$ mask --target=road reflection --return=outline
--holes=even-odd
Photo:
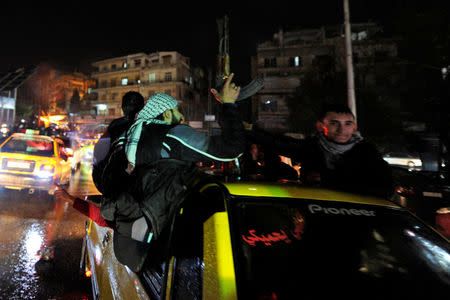
[[[79,272],[79,265],[81,254],[81,245],[84,232],[86,218],[66,203],[55,203],[54,199],[43,193],[30,195],[25,191],[5,190],[0,188],[0,299],[90,299],[90,281],[82,279]],[[78,171],[73,177],[69,189],[73,193],[80,196],[98,193],[89,177],[89,168],[85,173]],[[42,246],[54,246],[54,259],[44,262],[37,253]]]

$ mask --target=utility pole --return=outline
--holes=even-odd
[[[356,119],[357,116],[356,111],[355,88],[354,87],[354,76],[352,58],[351,30],[350,21],[349,4],[349,0],[344,0],[344,9],[345,31],[345,42],[346,58],[347,80],[347,99],[348,105],[350,109],[353,113]]]

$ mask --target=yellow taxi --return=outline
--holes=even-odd
[[[56,184],[66,184],[70,182],[71,174],[71,165],[68,152],[65,147],[64,142],[60,139],[38,134],[38,131],[31,130],[27,130],[26,133],[14,133],[0,145],[0,161],[1,165],[0,172],[0,186],[9,189],[27,189],[31,192],[38,190],[47,191],[50,195],[54,193]]]
[[[91,276],[94,299],[253,299],[257,300],[300,299],[392,299],[424,296],[428,299],[450,293],[450,244],[448,240],[409,211],[387,200],[288,183],[222,182],[207,179],[193,188],[165,235],[150,243],[148,255],[143,268],[137,274],[118,262],[114,253],[113,229],[102,227],[91,221],[87,222],[83,262],[83,269]]]

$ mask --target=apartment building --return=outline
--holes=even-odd
[[[326,63],[331,64],[336,71],[345,70],[345,52],[344,29],[342,25],[337,25],[313,29],[307,29],[288,31],[281,30],[273,35],[273,40],[266,41],[257,45],[257,55],[252,58],[252,77],[259,76],[264,78],[265,85],[263,89],[257,93],[252,102],[253,121],[258,123],[268,131],[290,131],[286,123],[289,112],[286,102],[287,98],[293,96],[297,88],[301,88],[302,77],[316,65]],[[360,24],[352,24],[352,43],[354,66],[356,72],[365,68],[366,81],[375,81],[375,75],[371,74],[372,67],[382,65],[387,59],[397,57],[397,47],[394,39],[378,37],[381,29],[378,25],[371,23],[364,23]]]
[[[96,114],[95,118],[98,120],[104,119],[105,123],[109,123],[111,120],[122,116],[121,101],[124,94],[129,91],[136,91],[142,94],[146,99],[154,94],[162,92],[170,95],[177,99],[182,105],[187,118],[192,120],[197,118],[200,100],[200,96],[196,88],[196,83],[191,71],[190,62],[188,58],[175,51],[164,51],[149,54],[143,53],[139,53],[102,60],[92,64],[97,70],[91,75],[97,82],[97,87],[91,91],[97,94],[97,100],[91,101],[91,105],[95,108]]]

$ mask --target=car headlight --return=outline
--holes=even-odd
[[[55,166],[51,164],[44,164],[42,165],[41,165],[40,169],[37,173],[37,176],[41,178],[47,178],[52,177],[55,171]]]

